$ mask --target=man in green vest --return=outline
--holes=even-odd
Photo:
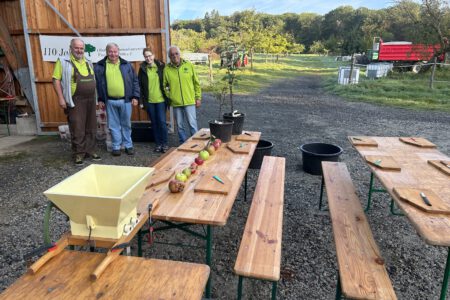
[[[170,62],[164,69],[163,74],[163,85],[165,89],[165,92],[173,109],[175,115],[179,139],[180,143],[184,143],[187,139],[198,131],[196,113],[196,107],[200,107],[201,103],[201,89],[199,79],[193,65],[189,62],[181,58],[180,49],[176,46],[171,46],[168,51]]]
[[[56,61],[53,77],[53,87],[57,94],[60,107],[62,108],[67,116],[71,137],[72,148],[74,161],[76,165],[83,165],[83,161],[85,157],[90,157],[95,161],[101,160],[100,156],[96,153],[96,131],[97,127],[96,110],[96,83],[92,63],[84,57],[85,44],[80,38],[73,38],[70,44],[70,54],[68,57],[60,58]]]

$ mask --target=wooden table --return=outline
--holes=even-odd
[[[186,230],[186,225],[202,224],[207,226],[206,236],[201,238],[206,239],[206,263],[211,267],[212,259],[212,226],[222,226],[226,225],[227,220],[246,173],[258,141],[253,142],[243,142],[252,144],[251,145],[249,154],[237,154],[228,149],[224,142],[221,147],[210,161],[206,161],[204,165],[199,166],[196,174],[192,175],[182,193],[171,193],[168,189],[168,182],[162,183],[147,190],[142,197],[138,205],[138,213],[145,212],[149,203],[152,203],[155,199],[159,200],[157,208],[152,213],[152,219],[166,221],[172,228],[176,228],[190,232]],[[200,193],[194,192],[194,188],[203,172],[210,172],[208,171],[220,172],[226,175],[231,181],[232,185],[228,195],[207,193]],[[155,171],[170,168],[177,172],[189,166],[194,160],[198,153],[176,150],[155,165]],[[210,299],[211,283],[211,275],[206,290],[206,297]],[[258,132],[250,132],[251,135],[255,135],[259,138],[261,134]],[[181,222],[184,224],[175,224],[171,222]],[[236,136],[232,136],[232,141],[235,141]],[[186,143],[191,142],[190,138]]]
[[[450,269],[450,215],[438,214],[430,214],[414,207],[400,199],[393,191],[394,187],[406,187],[432,190],[436,194],[446,203],[450,205],[450,177],[429,164],[427,160],[449,160],[448,157],[440,152],[435,148],[422,148],[404,143],[397,137],[362,137],[373,139],[379,146],[355,146],[355,148],[363,158],[367,155],[385,155],[390,156],[400,165],[401,171],[390,171],[380,170],[378,167],[368,164],[372,172],[378,179],[393,199],[398,207],[402,210],[423,240],[428,244],[449,247],[449,252],[444,277],[444,281],[441,292],[441,299],[445,299]]]
[[[210,271],[209,266],[191,263],[152,259],[146,259],[135,257],[120,256],[115,261],[101,277],[94,282],[90,281],[89,276],[96,267],[104,258],[106,254],[74,251],[65,250],[42,267],[36,275],[25,274],[0,295],[0,299],[137,299],[201,299]]]

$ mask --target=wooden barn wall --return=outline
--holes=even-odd
[[[49,0],[73,27],[83,36],[133,35],[138,34],[145,34],[147,45],[153,49],[156,57],[164,61],[166,60],[165,33],[161,32],[165,28],[164,5],[164,0]],[[39,34],[52,35],[75,35],[68,27],[43,0],[25,0],[26,6],[28,26],[35,76],[36,87],[41,120],[41,127],[43,131],[55,130],[57,126],[66,122],[66,118],[58,103],[57,98],[52,86],[52,75],[55,63],[43,61],[40,49]],[[23,50],[22,56],[26,59],[25,45],[20,10],[20,0],[13,1],[0,1],[0,17],[4,17],[19,49]],[[147,114],[142,110],[134,107],[132,120],[147,120]],[[136,62],[132,64],[137,72],[140,62]]]

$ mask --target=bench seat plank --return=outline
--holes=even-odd
[[[349,173],[345,164],[336,162],[322,162],[322,166],[334,236],[342,290],[342,292],[346,297],[354,299],[397,299],[387,272],[385,267],[384,262],[377,245],[373,237],[370,227],[355,190]]]
[[[284,193],[285,167],[285,158],[277,157],[265,156],[263,162],[254,194],[249,214],[240,246],[234,270],[237,275],[254,278],[273,281],[278,281],[280,277],[283,211]]]

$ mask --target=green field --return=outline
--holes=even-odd
[[[339,66],[350,64],[346,62],[336,62],[333,57],[310,55],[292,55],[288,57],[282,57],[276,62],[272,59],[267,60],[261,56],[255,56],[252,71],[249,66],[236,71],[237,80],[234,90],[236,94],[247,94],[256,93],[276,81],[299,76],[322,76],[324,89],[332,94],[338,95],[351,101],[361,101],[410,108],[450,111],[450,67],[436,68],[434,89],[429,89],[429,83],[431,71],[421,74],[393,72],[387,77],[374,80],[367,79],[362,69],[360,74],[359,84],[351,85],[338,85],[337,80]],[[211,85],[208,79],[208,67],[203,65],[196,66],[199,73],[204,91],[212,91],[226,74],[226,69],[219,69],[219,63],[214,63],[213,68],[214,83]]]

